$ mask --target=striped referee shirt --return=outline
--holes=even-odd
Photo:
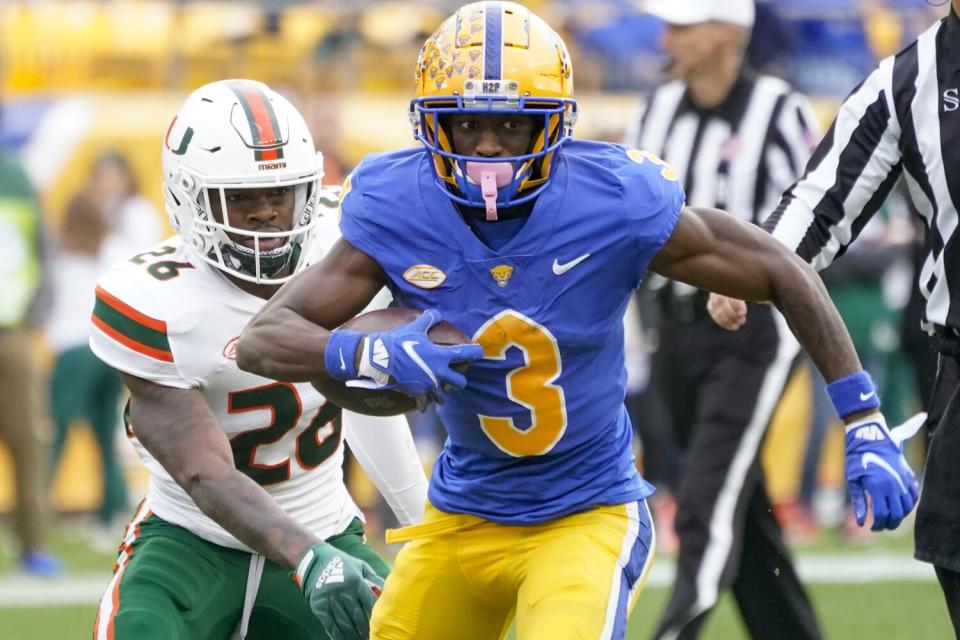
[[[952,10],[948,16],[931,27],[903,51],[884,60],[844,101],[832,126],[815,151],[802,178],[785,192],[776,211],[763,223],[766,229],[818,269],[826,268],[855,239],[902,175],[912,200],[926,224],[925,260],[919,274],[919,286],[926,300],[925,322],[955,330],[960,329],[960,242],[956,234],[960,196],[960,22]]]
[[[721,208],[755,224],[760,224],[777,205],[783,192],[800,176],[819,135],[813,110],[806,97],[796,92],[783,80],[770,76],[742,73],[723,103],[704,110],[693,103],[682,80],[671,82],[657,88],[642,107],[625,136],[625,144],[655,153],[671,165],[684,183],[688,206]],[[694,288],[675,282],[673,292],[680,295],[693,293]]]

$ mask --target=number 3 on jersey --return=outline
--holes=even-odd
[[[660,175],[665,179],[671,181],[677,181],[678,177],[676,173],[668,163],[649,151],[636,149],[629,149],[626,154],[630,159],[639,164],[648,161],[661,168]]]
[[[484,324],[475,334],[474,341],[483,346],[486,359],[504,359],[509,348],[514,345],[524,353],[524,364],[511,371],[506,377],[507,395],[512,400],[530,410],[531,426],[524,430],[517,428],[511,417],[479,415],[481,428],[494,444],[505,453],[516,457],[542,455],[550,451],[562,437],[567,427],[567,415],[563,389],[553,383],[560,375],[562,367],[557,341],[546,328],[514,310],[505,310]]]

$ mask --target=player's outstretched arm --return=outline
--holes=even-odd
[[[861,370],[861,365],[845,327],[816,271],[764,231],[720,210],[686,207],[683,211],[670,238],[650,264],[650,271],[711,291],[746,300],[771,302],[780,308],[800,342],[828,381],[836,380]]]
[[[916,480],[899,447],[890,436],[879,407],[879,400],[869,376],[863,371],[849,335],[821,280],[813,268],[767,233],[722,211],[711,209],[685,208],[671,237],[650,264],[650,270],[704,289],[741,299],[772,302],[780,309],[800,342],[829,384],[828,390],[839,415],[847,424],[847,478],[851,491],[870,492],[874,511],[874,528],[895,528],[914,505],[917,495]]]
[[[137,438],[206,515],[251,548],[281,566],[295,570],[295,576],[311,609],[334,640],[353,640],[366,637],[369,616],[382,583],[370,566],[322,541],[284,512],[264,489],[235,468],[229,441],[199,390],[166,387],[122,372],[122,377],[131,392],[132,429]],[[331,564],[343,569],[343,581],[324,581],[317,578]]]

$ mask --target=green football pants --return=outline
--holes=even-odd
[[[130,535],[122,548],[116,575],[100,603],[94,637],[121,640],[230,640],[240,624],[252,557],[250,553],[215,545],[153,514],[139,523],[131,543]],[[282,638],[286,640],[326,639],[327,635],[309,608],[298,587],[290,577],[292,572],[266,559],[246,635],[247,640]],[[389,571],[387,564],[364,542],[362,523],[356,518],[344,532],[326,540],[343,551],[367,562],[384,578]]]

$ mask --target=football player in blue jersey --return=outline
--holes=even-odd
[[[283,288],[242,332],[238,349],[238,366],[274,378],[299,381],[332,378],[443,399],[437,410],[450,436],[434,467],[424,522],[392,533],[392,541],[406,541],[373,614],[370,637],[381,639],[501,638],[516,616],[520,639],[624,638],[627,617],[644,583],[653,555],[653,532],[645,500],[653,490],[638,474],[630,448],[632,431],[623,403],[625,379],[622,319],[628,300],[648,270],[695,286],[778,305],[828,381],[837,381],[843,416],[852,421],[870,412],[875,394],[864,399],[861,367],[845,328],[815,272],[762,231],[720,211],[685,207],[683,190],[670,167],[651,154],[613,144],[570,139],[577,112],[571,63],[563,40],[544,22],[517,3],[488,1],[466,5],[445,21],[424,45],[416,68],[417,94],[409,110],[420,148],[368,156],[346,181],[341,203],[341,240],[322,262]],[[876,514],[894,526],[914,505],[917,481],[896,447],[883,439],[868,443],[884,463],[865,468]],[[359,312],[384,284],[402,306],[429,310],[406,326],[370,334],[334,329]],[[433,344],[424,333],[442,317],[472,336],[475,343],[450,347]],[[451,366],[458,361],[472,361],[465,375]]]

